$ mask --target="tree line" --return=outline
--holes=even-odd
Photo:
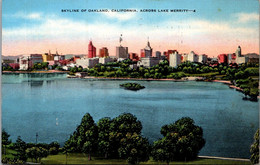
[[[193,120],[188,117],[184,117],[169,125],[164,125],[161,129],[161,133],[164,138],[159,139],[152,144],[149,143],[148,139],[141,134],[142,128],[142,124],[134,115],[127,113],[122,114],[112,119],[107,117],[100,119],[96,125],[90,114],[86,113],[82,118],[81,122],[65,144],[64,148],[66,152],[71,153],[69,152],[75,153],[76,152],[88,154],[88,159],[91,160],[91,155],[94,154],[105,158],[124,159],[130,164],[139,164],[137,163],[148,161],[150,157],[157,161],[162,161],[168,163],[175,160],[181,160],[183,161],[196,159],[197,156],[201,148],[205,145],[205,141],[203,137],[203,131],[201,127],[195,125]]]

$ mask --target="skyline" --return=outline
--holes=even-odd
[[[43,0],[39,1],[27,1],[3,0],[2,21],[2,55],[14,55],[36,53],[53,52],[57,49],[59,53],[66,54],[87,54],[89,40],[92,40],[93,44],[98,50],[103,47],[107,47],[111,56],[115,55],[116,46],[119,46],[119,37],[123,33],[123,39],[122,46],[128,47],[129,51],[140,55],[140,50],[146,46],[148,36],[153,51],[165,51],[169,49],[175,49],[180,53],[188,53],[192,50],[198,54],[206,54],[212,57],[224,53],[234,53],[239,45],[242,47],[242,54],[251,53],[255,53],[259,54],[259,1],[253,0],[243,0],[239,1],[233,0],[214,0],[208,1],[204,0],[196,1],[196,4],[192,4],[192,0],[183,1],[179,0],[171,1],[166,1],[148,0],[140,2],[136,1],[119,1],[115,0],[94,2],[90,1],[81,1],[59,0],[47,2]],[[181,9],[196,10],[196,12],[140,12],[141,9],[153,9],[157,10],[166,9]],[[64,9],[108,9],[110,12],[60,12]],[[139,12],[111,12],[111,9],[135,9]]]

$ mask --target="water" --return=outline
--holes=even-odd
[[[2,77],[2,126],[11,136],[12,141],[16,140],[18,135],[27,142],[35,142],[35,134],[38,133],[38,142],[49,143],[53,141],[57,141],[63,144],[73,132],[79,123],[84,114],[89,112],[97,123],[100,118],[109,117],[113,118],[125,112],[129,112],[133,114],[142,122],[143,126],[142,134],[151,142],[161,137],[160,129],[163,125],[171,123],[181,118],[187,116],[193,118],[196,125],[203,127],[206,144],[199,154],[204,155],[231,157],[249,158],[250,154],[249,150],[253,140],[253,136],[259,124],[258,102],[242,101],[243,94],[232,89],[222,83],[200,82],[189,81],[185,82],[153,81],[139,81],[138,83],[145,86],[145,89],[138,91],[130,91],[119,88],[119,84],[127,82],[136,82],[138,81],[114,80],[98,80],[76,79],[68,79],[65,74],[4,74]]]

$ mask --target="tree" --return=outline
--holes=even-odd
[[[253,164],[258,164],[259,162],[259,129],[258,129],[255,134],[254,137],[254,142],[251,146],[250,151],[251,155],[250,160]]]
[[[131,164],[138,164],[139,162],[143,162],[149,160],[150,150],[150,145],[147,139],[136,133],[128,133],[121,139],[120,143],[121,143],[119,148],[118,150],[120,158],[128,159],[127,160],[127,162]]]
[[[39,163],[43,157],[47,157],[49,153],[48,154],[48,150],[42,147],[41,147],[33,146],[35,147],[27,148],[26,150],[26,154],[29,156],[27,157],[32,159],[31,160],[35,159],[36,163],[37,163],[39,159]]]
[[[59,144],[58,142],[53,142],[49,144],[49,150],[50,154],[54,155],[58,154],[60,145]]]
[[[6,145],[7,145],[11,144],[11,140],[9,140],[10,135],[5,131],[5,130],[4,128],[2,131],[2,143],[4,150],[4,155],[6,155]]]
[[[109,139],[110,128],[111,122],[112,122],[110,118],[106,117],[101,119],[100,119],[97,124],[98,130],[98,148],[100,153],[105,155],[105,158],[108,158],[109,155],[108,155],[112,147],[110,142]]]
[[[17,151],[17,155],[16,153],[15,157],[20,160],[25,161],[27,160],[27,156],[26,152],[27,146],[26,142],[23,141],[20,136],[18,136],[16,142],[14,146],[16,151]]]
[[[161,129],[161,134],[165,137],[154,142],[152,154],[152,156],[154,160],[161,161],[166,161],[168,164],[170,161],[177,160],[191,160],[196,158],[198,154],[200,149],[205,145],[205,141],[203,138],[203,131],[201,127],[194,125],[194,121],[191,118],[187,117],[183,117],[175,122],[175,123],[167,125],[164,125]]]
[[[118,150],[121,146],[122,139],[125,138],[126,134],[128,133],[132,134],[136,133],[136,134],[140,135],[142,129],[142,125],[140,121],[133,115],[129,113],[124,113],[113,119],[110,125],[109,141],[111,146],[110,155],[113,157],[120,157]]]
[[[65,149],[69,151],[74,151],[83,152],[89,154],[88,159],[91,160],[91,154],[97,147],[97,140],[98,136],[97,127],[92,117],[89,113],[86,113],[83,117],[80,124],[77,128],[73,135],[70,138],[65,144]]]

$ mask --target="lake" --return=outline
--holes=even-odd
[[[259,103],[242,100],[243,94],[221,83],[188,81],[184,82],[160,81],[141,81],[119,80],[77,79],[68,79],[65,74],[51,73],[53,74],[2,74],[2,126],[10,135],[13,142],[20,136],[25,142],[36,142],[36,133],[38,133],[38,142],[49,143],[53,141],[57,141],[62,144],[66,141],[76,128],[85,113],[90,113],[95,122],[104,117],[109,117],[113,118],[125,112],[133,113],[142,123],[143,127],[142,133],[151,142],[161,137],[160,129],[163,125],[172,123],[183,117],[190,117],[195,120],[195,124],[203,128],[206,143],[199,155],[231,157],[249,158],[250,154],[250,146],[253,142],[253,136],[259,125]],[[118,85],[127,82],[138,82],[147,88],[137,91],[132,91],[121,89]]]

